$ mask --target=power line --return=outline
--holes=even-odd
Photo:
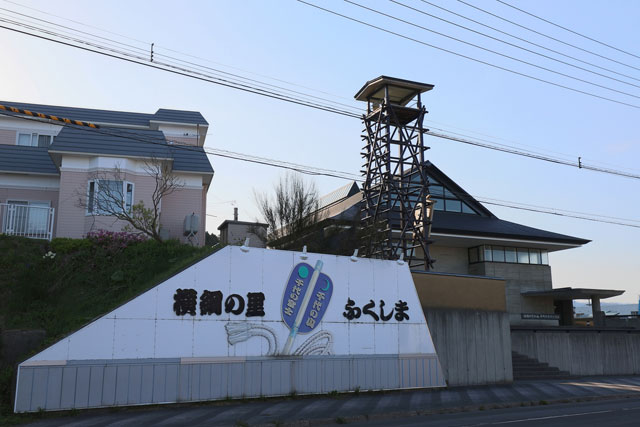
[[[514,70],[472,57],[413,38],[369,23],[340,13],[302,0],[295,0],[306,5],[346,19],[392,35],[442,51],[482,64],[514,74],[574,92],[626,106],[638,109],[640,109],[639,105],[632,104],[603,96],[547,80]]]
[[[617,78],[611,77],[601,73],[555,58],[507,41],[456,23],[405,4],[395,0],[389,0],[390,2],[422,14],[468,31],[507,45],[539,56],[586,72],[637,88],[640,88],[640,85],[633,84]],[[629,95],[625,92],[619,92],[622,93]]]
[[[212,152],[211,149],[206,150],[202,147],[202,151],[208,154],[269,166],[288,169],[312,175],[322,175],[334,178],[362,182],[361,176],[355,179],[356,175],[348,172],[327,170],[315,167],[253,156],[241,153],[226,152],[230,154],[223,154]],[[640,228],[640,225],[631,224],[595,218],[586,217],[585,214],[594,217],[620,219],[628,221],[639,222],[635,220],[631,220],[613,217],[607,217],[603,215],[582,213],[582,215],[575,215],[567,213],[559,212],[560,210],[553,208],[530,207],[536,205],[528,205],[520,203],[512,204],[516,202],[505,202],[501,203],[493,199],[482,200],[482,198],[475,199],[487,204],[522,210],[568,217],[596,222],[618,225],[636,228]],[[116,133],[107,131],[109,128],[104,127],[97,129],[77,126],[73,125],[67,125],[84,132],[92,132],[144,142],[157,145],[161,145],[170,149],[177,149],[195,151],[200,152],[199,147],[186,146],[182,145],[171,145],[148,138],[144,138],[137,136],[127,135],[131,133],[126,131]],[[18,116],[0,111],[0,115],[3,115],[30,121],[39,121],[41,120]],[[59,126],[65,126],[57,123],[52,123]]]
[[[171,56],[160,54],[156,55],[161,56],[168,58],[173,59],[180,62],[191,64],[198,67],[203,68],[210,70],[214,72],[223,73],[229,76],[243,79],[255,82],[259,84],[267,85],[275,88],[285,90],[305,96],[311,97],[347,107],[362,114],[362,110],[343,103],[336,102],[325,98],[318,97],[301,92],[281,87],[282,86],[273,85],[256,80],[247,78],[231,73],[209,67],[203,66],[192,62],[186,61]],[[71,27],[63,26],[54,22],[44,20],[17,12],[8,9],[0,8],[16,14],[45,22],[75,31],[80,33],[110,41],[114,43],[135,48],[146,53],[146,49],[138,48],[134,46],[120,42],[114,40],[78,30]],[[81,22],[76,21],[63,17],[45,12],[41,10],[29,7],[23,6],[23,7],[36,11],[43,14],[57,17],[72,22],[81,24],[81,25],[93,28],[131,40],[139,42],[147,45],[151,45],[149,43],[117,33],[97,27],[94,27]],[[290,85],[297,86],[311,90],[317,92],[327,94],[333,96],[337,96],[305,86],[304,86],[289,82],[288,81],[267,76],[263,76],[264,77],[276,80]],[[464,18],[473,22],[475,22],[481,25],[486,25],[470,19],[454,12],[436,5],[425,0],[420,0],[423,2],[439,8],[448,12]],[[164,48],[164,49],[184,55],[223,65],[227,67],[233,68],[237,68],[211,61],[205,58],[202,58],[182,52],[168,48]],[[22,6],[16,3],[9,0],[3,0],[3,1],[21,6]],[[516,36],[511,35],[509,36],[514,37],[524,41],[528,41],[524,39],[519,38]],[[250,72],[246,70],[241,70],[249,73],[258,75],[262,76],[262,75]],[[505,33],[492,27],[487,26],[497,31]],[[447,132],[446,130],[440,128],[439,130]],[[586,63],[600,68],[594,64]],[[133,50],[124,48],[130,52]],[[569,58],[580,60],[569,56]],[[449,132],[456,134],[456,132],[447,131]],[[176,62],[170,61],[168,62],[176,64],[174,63]],[[467,135],[461,134],[457,134],[460,135],[465,136]],[[612,72],[612,70],[604,69]],[[551,50],[553,52],[560,53],[555,51]],[[139,54],[139,51],[134,53]],[[535,43],[531,43],[537,46]],[[510,35],[506,33],[504,34]],[[539,46],[543,48],[543,46]]]
[[[533,208],[529,208],[487,201],[485,199],[482,203],[515,209],[539,213],[541,213],[558,216],[579,219],[594,222],[604,223],[617,225],[635,228],[640,228],[640,225],[630,224],[614,221],[591,218],[586,217],[578,215],[566,214],[549,210],[545,210]]]
[[[113,53],[105,52],[88,47],[75,45],[67,42],[5,26],[0,24],[0,28],[31,36],[45,40],[109,57],[118,59],[132,63],[169,72],[175,74],[232,88],[259,95],[281,100],[295,104],[306,106],[312,108],[341,114],[353,117],[361,117],[357,114],[353,114],[330,107],[312,103],[270,91],[266,91],[249,85],[236,83],[228,80],[212,77],[208,77],[189,74],[191,71],[156,62],[142,62],[146,59],[138,57],[135,59],[128,55],[130,57],[124,57],[118,56]],[[77,41],[84,44],[95,46],[85,41]],[[98,47],[109,51],[109,49]]]
[[[298,104],[355,118],[361,118],[360,115],[305,101],[303,101],[273,92],[266,93],[249,85],[237,85],[227,80],[210,78],[202,75],[192,75],[188,69],[174,69],[162,67],[158,65],[163,63],[157,63],[143,62],[144,58],[136,57],[132,58],[128,57],[121,57],[109,52],[103,52],[89,47],[74,45],[74,44],[44,36],[0,25],[0,28],[3,28],[50,41],[68,46],[114,58],[192,78],[265,96]],[[525,152],[516,149],[496,147],[489,144],[485,144],[434,132],[431,135],[441,138],[514,154],[545,161],[607,173],[632,178],[640,179],[640,175],[637,175],[611,169],[599,168],[587,165],[582,165],[564,160]],[[231,156],[228,154],[218,154],[222,156]],[[356,19],[346,17],[351,20]],[[365,25],[372,26],[370,23]]]
[[[195,73],[201,76],[208,77],[210,77],[208,75],[196,72],[192,70],[181,68],[178,69],[189,73]],[[346,115],[352,117],[360,117],[360,116],[354,113],[348,113],[344,115]],[[574,162],[569,162],[568,164],[572,166],[575,166],[580,167],[580,165],[579,165]],[[519,154],[515,152],[513,152],[517,150],[512,147],[506,146],[513,149],[509,151],[512,154]],[[144,61],[146,59],[139,56],[134,56],[135,59],[142,60]],[[308,104],[314,104],[306,99],[305,101],[307,104],[304,105],[310,106],[312,106]],[[287,95],[282,95],[287,98],[291,99],[291,97]],[[330,111],[333,112],[340,113],[344,111]],[[168,71],[164,68],[158,68],[166,71]],[[124,59],[122,58],[116,56],[117,59]],[[78,46],[72,45],[70,46],[74,47]],[[139,63],[138,61],[134,61],[135,63]],[[257,90],[261,90],[263,89],[257,88]],[[457,132],[449,132],[454,134]],[[77,38],[72,40],[77,41]],[[101,48],[101,45],[96,47]],[[443,131],[446,132],[448,131],[440,129]],[[155,63],[156,66],[159,63]],[[160,65],[165,65],[161,63],[160,63]],[[503,145],[504,147],[504,144],[500,144],[498,145]],[[528,155],[526,156],[530,157],[532,156]],[[141,64],[144,65],[149,65],[147,64]],[[630,174],[626,174],[625,176],[626,176]],[[482,145],[477,145],[480,146],[484,146]],[[35,27],[31,27],[29,28],[33,28]],[[94,45],[92,44],[92,46],[96,46]],[[565,163],[567,163],[566,160]],[[208,81],[210,80],[205,80]]]
[[[536,205],[521,203],[511,202],[499,199],[488,198],[481,196],[473,196],[477,200],[481,200],[485,203],[493,202],[496,203],[511,203],[519,206],[523,206],[533,208],[544,209],[557,212],[574,214],[585,215],[602,218],[638,223],[640,224],[640,220],[636,219],[625,218],[605,215],[586,213],[584,212],[568,210]]]
[[[640,68],[627,64],[597,53],[580,47],[573,44],[569,43],[548,35],[525,26],[490,12],[477,6],[471,4],[463,0],[456,0],[467,6],[475,9],[514,25],[557,42],[571,47],[590,54],[624,66],[630,68],[640,71]]]
[[[110,41],[118,44],[136,49],[145,53],[149,52],[149,48],[153,43],[134,38],[102,28],[94,26],[62,16],[56,15],[36,8],[30,7],[8,0],[1,0],[21,7],[26,8],[48,16],[51,16],[111,34],[146,45],[143,48],[138,47],[111,39],[65,26],[28,15],[23,14],[8,9],[0,8],[9,12],[56,25],[64,28],[68,28],[73,31]],[[202,60],[229,68],[294,86],[342,99],[353,101],[353,99],[341,96],[275,77],[257,73],[211,60],[156,44],[154,48],[164,50],[188,57]],[[156,55],[176,60],[180,62],[189,63],[187,61],[167,55],[156,53]],[[247,79],[242,76],[236,75],[237,77]],[[263,84],[273,86],[264,82],[260,82]],[[227,73],[220,70],[221,73]],[[291,89],[284,89],[291,91]],[[352,106],[351,108],[357,108]]]
[[[640,59],[640,56],[637,55],[608,44],[575,31],[534,14],[512,5],[504,1],[500,0],[495,0],[509,7],[519,11],[535,18],[552,25],[574,34],[584,38],[612,49],[636,58]]]
[[[545,161],[607,173],[633,178],[639,178],[636,174],[619,171],[613,169],[601,168],[584,164],[537,154],[516,149],[512,147],[506,146],[507,148],[477,142],[440,133],[433,132],[432,135],[438,137],[500,151]],[[295,99],[275,92],[266,95],[262,93],[251,90],[247,90],[247,84],[242,87],[237,87],[232,84],[227,84],[223,83],[199,76],[193,76],[187,73],[194,72],[185,68],[178,71],[157,66],[157,63],[147,63],[138,61],[145,58],[135,57],[136,61],[129,58],[124,58],[108,53],[97,51],[93,49],[68,43],[15,29],[0,26],[0,27],[5,28],[25,34],[30,35],[92,52],[154,68],[205,81],[252,92],[267,96],[272,95],[277,95],[270,97],[297,103]],[[305,101],[303,105],[351,117],[362,118],[357,114],[348,112]],[[217,154],[230,156],[231,154],[219,153]]]
[[[640,81],[638,78],[595,64],[550,48],[531,41],[508,32],[499,29],[495,27],[468,17],[456,12],[433,3],[426,0],[419,0],[422,2],[431,6],[442,10],[476,24],[521,41],[553,53],[569,58],[573,60],[608,72],[634,80]]]
[[[636,95],[600,84],[574,76],[555,70],[493,50],[443,33],[395,16],[361,4],[351,0],[343,0],[346,2],[369,11],[412,26],[470,46],[508,59],[564,77],[607,90],[635,98],[640,99],[640,96]],[[562,61],[556,60],[567,65],[575,66],[574,65]],[[547,58],[554,59],[545,55],[538,54]],[[537,53],[527,49],[521,48],[530,52]],[[496,40],[500,39],[487,36]],[[576,66],[578,68],[589,71],[583,68]],[[399,4],[401,3],[391,0],[395,3]],[[418,9],[410,8],[417,11]],[[509,44],[508,42],[503,42]],[[511,44],[513,46],[518,46]],[[635,107],[640,108],[640,106]]]
[[[462,138],[454,137],[450,135],[441,134],[436,132],[428,132],[427,135],[435,136],[435,137],[454,141],[502,152],[508,153],[552,163],[563,165],[620,176],[636,179],[640,179],[640,175],[612,169],[596,167],[579,162],[574,162],[548,156],[541,155],[505,147],[501,147],[470,140]]]

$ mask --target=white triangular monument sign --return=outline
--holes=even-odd
[[[443,375],[408,266],[400,262],[308,253],[228,246],[167,280],[84,327],[19,365],[15,405],[15,412],[165,403],[297,394],[326,393],[336,391],[445,387]]]

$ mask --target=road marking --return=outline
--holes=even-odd
[[[580,413],[568,414],[559,415],[542,417],[536,417],[516,420],[504,421],[492,423],[493,424],[504,424],[517,423],[529,421],[547,420],[548,419],[562,418],[580,416],[598,414],[604,413],[615,412],[614,410],[605,410],[601,411],[596,411]]]
[[[460,427],[477,427],[491,425],[496,425],[516,423],[531,421],[547,420],[549,419],[564,418],[580,416],[597,414],[608,413],[619,411],[640,410],[640,406],[638,407],[623,408],[617,409],[607,410],[587,412],[579,413],[556,415],[553,416],[537,417],[513,420],[482,423],[475,424],[462,426]]]

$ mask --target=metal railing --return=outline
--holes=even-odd
[[[0,203],[0,234],[38,239],[52,240],[54,220],[54,208],[24,204],[10,203]]]

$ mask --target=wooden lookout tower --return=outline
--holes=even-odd
[[[424,144],[424,135],[428,130],[423,128],[423,119],[427,112],[422,103],[421,94],[433,89],[433,85],[384,76],[381,76],[366,83],[355,96],[357,100],[367,102],[367,111],[363,118],[365,127],[362,137],[365,145],[361,153],[364,159],[363,203],[361,221],[365,232],[361,249],[363,255],[374,258],[397,259],[404,257],[410,268],[432,269],[433,261],[429,254],[429,236],[433,205],[429,199],[429,186],[425,163],[425,153],[428,148]]]

